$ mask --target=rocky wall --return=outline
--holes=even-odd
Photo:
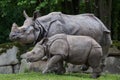
[[[20,55],[24,53],[26,51],[23,51],[23,49],[21,49],[21,47],[23,48],[22,46],[20,47],[17,46],[19,45],[11,45],[13,46],[8,46],[6,50],[0,47],[0,73],[3,74],[17,73],[21,72],[34,71],[39,72],[43,71],[46,65],[46,61],[39,61],[31,63],[29,61],[29,63],[25,60],[21,60],[20,57]],[[120,75],[120,58],[119,56],[120,52],[117,48],[113,47],[112,49],[111,47],[109,51],[110,55],[111,56],[107,57],[107,58],[105,62],[106,62],[106,66],[104,72],[113,73],[119,73]],[[71,65],[73,64],[68,64],[68,67],[66,67],[66,72],[81,72],[80,69],[80,65],[76,66]],[[24,50],[28,49],[29,48],[24,48]],[[91,71],[90,69],[89,71]]]

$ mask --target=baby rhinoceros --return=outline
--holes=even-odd
[[[23,58],[23,55],[25,59],[25,56],[27,60],[33,62],[31,61],[35,61],[39,60],[45,56],[48,56],[50,58],[48,62],[47,63],[46,67],[42,73],[47,73],[53,66],[55,64],[61,61],[65,61],[69,63],[75,64],[76,65],[85,64],[91,66],[93,70],[92,77],[95,78],[99,77],[101,72],[101,59],[103,55],[101,46],[93,39],[91,37],[85,36],[77,36],[62,34],[57,34],[47,39],[44,39],[37,43],[33,50],[29,52],[25,53],[27,54],[22,55]]]

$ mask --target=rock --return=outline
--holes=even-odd
[[[26,61],[26,59],[22,59],[21,61],[20,70],[19,68],[19,73],[23,73],[29,71],[30,71],[30,67],[31,63]]]
[[[32,62],[30,66],[30,70],[33,71],[38,72],[42,72],[45,68],[47,61],[38,61],[36,62]]]
[[[18,64],[13,66],[14,72],[15,73],[19,73],[20,65]]]
[[[3,74],[9,74],[13,72],[12,67],[13,66],[2,66],[4,67],[0,67],[0,73]]]
[[[108,52],[110,54],[107,56],[120,56],[120,50],[118,49],[116,49],[118,48],[114,46],[110,48]]]
[[[67,64],[68,67],[66,67],[66,72],[68,73],[72,73],[81,72],[81,65],[74,65],[70,63]]]
[[[32,63],[25,61],[27,60],[23,59],[22,58],[20,68],[19,72],[21,72],[19,73],[29,71],[42,72],[43,71],[45,67],[47,62],[45,61],[43,61],[39,60],[41,61],[31,62]]]
[[[27,62],[26,59],[22,59],[21,62],[20,68],[19,72],[21,73],[22,72],[31,71],[38,72],[42,72],[45,68],[47,61],[42,61],[42,60],[34,62]]]
[[[18,53],[18,48],[14,46],[10,49],[9,49],[5,52],[0,55],[0,66],[6,65],[10,65],[13,64],[11,65],[16,64],[18,63],[18,59],[16,57],[17,51]]]
[[[120,75],[120,57],[108,57],[105,62],[106,62],[106,65],[104,70],[106,71],[104,72],[113,73],[119,73]]]

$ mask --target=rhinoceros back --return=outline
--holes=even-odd
[[[68,15],[62,14],[62,16],[66,26],[66,30],[70,30],[68,31],[69,33],[67,34],[78,35],[82,35],[89,36],[93,38],[99,43],[103,46],[104,45],[111,45],[112,41],[110,35],[110,30],[108,30],[104,24],[96,17],[95,18],[94,14],[87,14],[73,15]]]
[[[105,40],[106,38],[107,37],[103,35],[107,35],[105,34],[108,33],[108,35],[106,36],[110,37],[110,32],[100,20],[92,14],[88,14],[72,15],[67,15],[60,12],[53,12],[49,14],[39,18],[37,19],[39,20],[42,25],[43,23],[43,25],[46,30],[47,32],[48,30],[48,35],[49,37],[59,33],[63,33],[71,35],[82,35],[89,36],[93,38],[99,43],[102,45],[103,45],[107,42],[105,41],[109,42],[110,45],[111,42],[111,38],[107,38],[107,40]],[[105,31],[106,33],[104,33]],[[64,31],[61,31],[62,30]]]

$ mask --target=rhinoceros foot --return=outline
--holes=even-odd
[[[85,65],[81,65],[81,70],[83,71],[87,71],[89,67],[90,66],[88,66],[84,64]]]
[[[92,78],[96,78],[100,77],[100,74],[93,73],[91,76]]]

